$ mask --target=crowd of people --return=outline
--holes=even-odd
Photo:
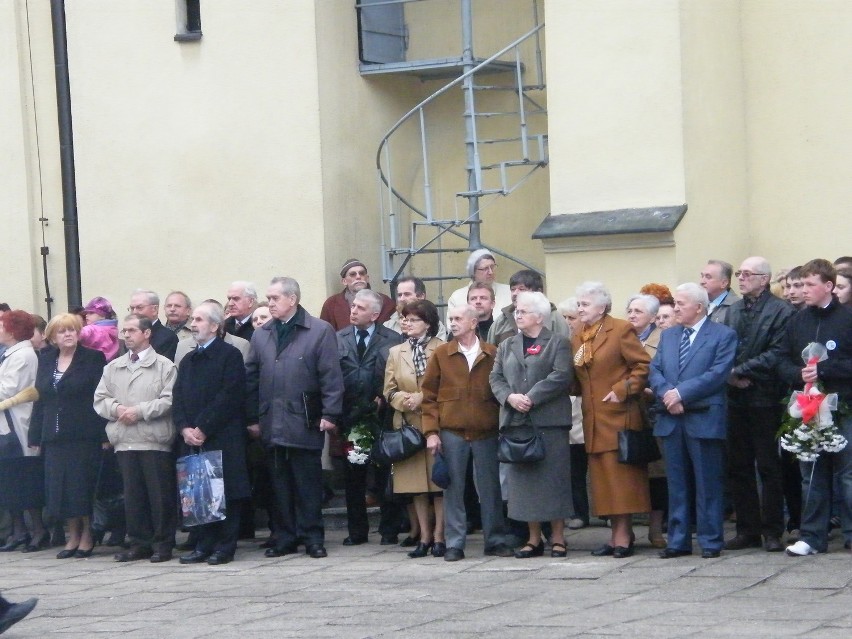
[[[697,281],[674,287],[652,282],[620,304],[625,320],[614,316],[612,295],[603,283],[587,281],[558,306],[545,296],[542,275],[525,268],[499,284],[495,257],[480,249],[467,259],[470,281],[450,295],[445,326],[421,279],[408,275],[393,283],[395,300],[372,289],[366,264],[351,258],[340,267],[342,290],[328,298],[317,318],[302,306],[300,284],[290,276],[271,279],[262,301],[254,284],[239,280],[227,288],[225,305],[212,298],[195,305],[183,291],[171,291],[162,304],[153,290],[135,290],[123,316],[103,296],[47,322],[25,311],[0,306],[0,483],[18,489],[0,491],[9,533],[0,551],[38,552],[61,543],[57,559],[90,558],[98,542],[118,547],[115,561],[169,562],[178,548],[180,564],[226,564],[234,559],[239,538],[254,537],[257,509],[266,509],[272,536],[262,545],[267,558],[303,551],[314,559],[328,556],[321,505],[330,497],[323,470],[342,465],[348,528],[345,547],[369,542],[368,501],[380,504],[380,544],[410,546],[410,558],[464,559],[467,534],[481,527],[485,555],[503,557],[568,556],[565,528],[588,527],[592,514],[608,522],[608,538],[592,555],[619,559],[636,553],[633,516],[647,513],[648,541],[664,560],[693,553],[693,533],[702,557],[754,547],[799,557],[826,551],[831,525],[839,521],[847,550],[852,544],[852,447],[826,451],[804,462],[780,447],[776,435],[786,414],[785,398],[806,386],[840,398],[834,420],[841,435],[852,439],[852,415],[843,410],[852,393],[852,258],[818,259],[773,275],[765,258],[748,257],[737,270],[722,260],[708,260]],[[226,518],[190,527],[187,542],[175,544],[181,524],[175,459],[204,451],[221,451]],[[409,428],[423,435],[419,447],[391,464],[373,464],[349,453],[358,437]],[[641,441],[656,454],[637,459],[629,449]],[[725,517],[736,520],[736,535],[724,539]],[[822,346],[820,358],[802,357],[813,342]]]

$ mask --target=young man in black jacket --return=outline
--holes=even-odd
[[[795,388],[802,388],[804,384],[818,382],[825,394],[837,393],[839,402],[848,404],[852,398],[852,310],[840,304],[833,293],[836,273],[832,264],[826,260],[816,259],[805,264],[801,270],[805,308],[791,317],[788,324],[786,351],[779,364],[779,372],[783,380]],[[836,453],[821,452],[816,462],[801,462],[803,505],[800,540],[787,548],[787,555],[804,556],[826,551],[832,498],[832,487],[834,482],[840,487],[841,517],[844,536],[848,543],[852,536],[852,444],[848,444],[844,449]],[[825,345],[828,358],[816,364],[807,364],[802,357],[802,350],[812,342]],[[840,432],[848,441],[852,441],[852,415],[835,415]]]

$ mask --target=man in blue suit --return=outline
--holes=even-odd
[[[727,326],[707,320],[707,310],[709,302],[706,291],[697,284],[688,283],[678,286],[675,295],[675,317],[679,325],[663,331],[657,352],[651,364],[649,381],[655,397],[662,406],[653,434],[663,439],[667,471],[669,495],[668,547],[659,553],[661,558],[670,558],[692,554],[690,530],[693,498],[697,512],[697,536],[704,558],[718,557],[724,543],[723,522],[724,458],[727,422],[727,381],[732,371],[737,345],[737,334]]]

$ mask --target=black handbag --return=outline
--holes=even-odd
[[[546,452],[543,438],[539,432],[535,430],[532,436],[523,438],[515,437],[501,433],[498,438],[497,459],[503,463],[532,463],[541,461],[545,458]]]
[[[10,414],[7,409],[3,411],[9,431],[9,433],[0,436],[0,459],[5,459],[23,457],[24,453],[19,440]]]
[[[389,430],[384,430],[380,433],[371,450],[371,456],[374,462],[381,464],[390,464],[404,460],[412,456],[426,447],[426,440],[422,432],[404,420],[401,429]]]
[[[652,430],[643,422],[641,430],[633,430],[629,428],[630,412],[629,399],[627,405],[627,412],[625,429],[618,432],[618,462],[624,464],[638,465],[643,466],[661,459],[661,454]],[[628,382],[627,387],[628,399],[629,397],[630,387]]]
[[[661,454],[652,431],[648,429],[636,430],[626,429],[618,432],[618,462],[623,464],[646,465],[661,458]]]

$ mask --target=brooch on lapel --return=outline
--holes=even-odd
[[[540,344],[534,344],[526,349],[526,353],[530,355],[536,355],[540,353],[542,349],[542,348]]]

